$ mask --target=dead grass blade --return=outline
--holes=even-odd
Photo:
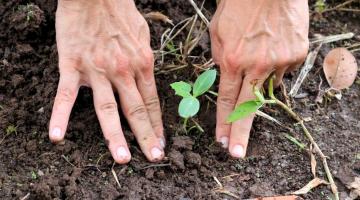
[[[315,178],[317,177],[316,174],[316,170],[317,162],[315,157],[313,153],[313,146],[311,143],[310,147],[310,151],[309,152],[311,160],[311,169],[312,173]]]
[[[320,35],[318,38],[311,40],[310,44],[321,43],[325,44],[329,43],[334,42],[341,40],[350,39],[354,37],[355,35],[354,33],[350,32],[349,33],[334,35],[329,36],[325,36],[325,37]]]
[[[312,180],[306,185],[302,188],[292,193],[292,194],[297,195],[301,195],[306,194],[314,188],[318,187],[320,185],[325,184],[329,184],[326,181],[319,178],[315,178]]]
[[[115,180],[121,190],[121,185],[119,181],[116,173],[114,169],[115,163],[116,162],[114,162],[111,169],[112,175],[113,175]]]
[[[170,25],[174,26],[173,21],[167,16],[157,11],[152,11],[154,12],[150,12],[144,15],[144,18],[149,19],[156,21],[161,21],[165,23],[172,24]]]
[[[30,197],[30,193],[27,193],[25,196],[20,199],[21,200],[25,200],[29,198]]]
[[[322,45],[322,43],[320,43],[320,45],[314,50],[309,53],[307,57],[304,65],[296,81],[296,82],[292,88],[289,93],[289,96],[293,97],[296,96],[297,93],[306,77],[313,67],[319,51],[321,49]]]
[[[215,177],[213,177],[215,181],[218,185],[218,187],[213,190],[215,192],[227,195],[237,199],[240,199],[240,197],[234,194],[228,190],[224,188],[222,184],[218,179],[218,178],[214,176]]]
[[[193,0],[189,0],[190,3],[194,8],[196,12],[206,25],[208,28],[210,24],[210,23],[209,21],[201,11],[194,1]]]
[[[257,110],[255,114],[266,119],[275,123],[281,126],[283,126],[283,124],[279,121],[271,116],[259,110]]]

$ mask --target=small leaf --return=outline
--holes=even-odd
[[[217,72],[214,68],[214,70],[208,70],[202,73],[197,79],[194,84],[193,91],[193,96],[196,97],[203,94],[210,89],[210,88],[214,83],[216,79],[216,76]]]
[[[200,102],[195,98],[190,96],[182,99],[179,105],[178,111],[180,116],[184,118],[187,118],[192,117],[198,113],[200,106]]]
[[[323,69],[327,80],[330,86],[335,89],[339,90],[347,88],[351,86],[354,82],[356,78],[358,69],[357,63],[355,57],[347,49],[343,48],[336,48],[328,53],[324,61]]]
[[[230,114],[227,120],[228,123],[231,123],[236,121],[247,117],[251,114],[256,112],[259,108],[261,108],[263,104],[258,100],[249,100],[251,101],[247,101],[237,106],[234,111]]]
[[[176,82],[171,84],[170,86],[171,86],[174,91],[175,89],[175,94],[180,96],[183,97],[189,97],[191,96],[190,91],[191,93],[192,86],[189,84],[185,82],[181,81],[180,82]]]

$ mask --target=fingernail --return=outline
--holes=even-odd
[[[118,159],[123,160],[127,159],[128,155],[128,154],[125,148],[121,146],[121,147],[118,148],[116,153],[118,158]]]
[[[162,148],[165,148],[165,139],[164,138],[160,138],[160,144]]]
[[[244,148],[240,145],[235,145],[232,150],[232,155],[235,157],[240,158],[244,157]]]
[[[161,158],[161,157],[163,153],[159,148],[155,147],[151,149],[151,154],[154,160],[155,159],[156,160]]]
[[[53,129],[51,133],[52,138],[61,139],[62,136],[61,129],[57,127],[53,128]]]
[[[229,138],[227,137],[221,137],[220,139],[220,143],[221,143],[223,148],[227,148],[228,146]]]

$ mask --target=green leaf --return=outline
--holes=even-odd
[[[214,68],[214,70],[208,70],[202,73],[197,79],[193,87],[193,96],[196,97],[203,94],[209,90],[210,88],[214,83],[216,79],[216,76],[217,72]]]
[[[253,113],[255,113],[258,109],[262,107],[263,103],[258,100],[249,100],[251,101],[247,101],[237,106],[234,111],[230,114],[227,120],[228,123],[231,123],[236,121],[247,117]]]
[[[180,116],[184,118],[187,118],[192,117],[198,113],[200,106],[200,102],[195,98],[191,96],[182,99],[179,105],[178,111]]]
[[[171,86],[174,91],[175,89],[175,94],[180,96],[183,97],[189,97],[191,96],[190,91],[191,93],[192,86],[189,84],[185,82],[181,81],[180,82],[176,82],[171,84],[170,86]]]

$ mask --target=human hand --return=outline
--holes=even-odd
[[[308,39],[309,19],[308,2],[303,0],[283,0],[279,1],[259,0],[221,0],[216,12],[211,22],[210,30],[212,45],[212,52],[214,61],[220,66],[221,75],[220,77],[219,94],[217,102],[217,115],[216,138],[225,148],[229,148],[230,153],[233,157],[240,158],[245,157],[250,132],[254,115],[230,124],[226,123],[226,119],[236,106],[241,103],[255,98],[253,91],[253,83],[256,82],[259,88],[269,76],[274,73],[276,77],[276,86],[280,83],[285,72],[294,69],[302,63],[306,57],[308,50],[309,43]]]
[[[121,126],[117,105],[114,95],[113,88],[119,93],[121,107],[144,154],[151,161],[157,161],[162,159],[164,155],[163,149],[165,144],[160,106],[153,71],[153,56],[150,44],[150,37],[148,25],[136,8],[133,0],[116,1],[112,0],[59,0],[56,15],[56,35],[59,58],[59,64],[60,78],[49,127],[50,131],[49,136],[51,141],[58,142],[63,141],[71,111],[81,85],[89,86],[93,90],[95,110],[110,151],[115,161],[119,163],[126,163],[130,161],[131,157]]]

